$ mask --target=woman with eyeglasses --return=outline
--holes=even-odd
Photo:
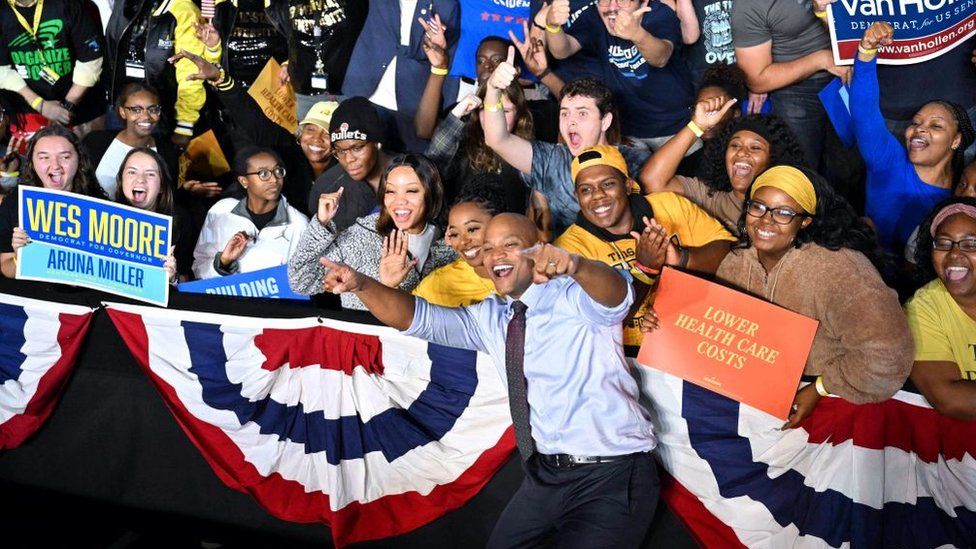
[[[83,144],[90,158],[96,163],[95,174],[100,185],[108,196],[115,197],[117,190],[117,176],[123,160],[133,149],[144,147],[154,150],[164,158],[169,173],[176,173],[179,154],[169,140],[155,140],[154,134],[159,123],[162,111],[158,92],[154,88],[140,82],[133,82],[124,86],[119,95],[117,113],[124,125],[122,131],[103,130],[90,133],[84,140]]]
[[[804,168],[778,166],[767,169],[753,184],[739,225],[740,245],[726,256],[716,272],[717,280],[820,322],[804,371],[813,381],[797,391],[786,428],[794,428],[810,414],[822,396],[833,394],[856,404],[886,400],[901,388],[912,367],[912,340],[895,291],[887,286],[879,273],[885,271],[885,259],[873,232],[819,174]],[[644,316],[645,332],[656,328],[657,320],[653,314]]]
[[[28,145],[24,164],[20,171],[19,185],[32,186],[64,191],[102,199],[107,198],[94,176],[92,166],[75,133],[58,124],[43,128],[35,133]],[[29,243],[27,233],[19,227],[18,195],[13,191],[0,205],[0,273],[9,278],[14,278],[16,270],[16,250]]]
[[[238,182],[246,192],[245,198],[225,198],[217,202],[208,212],[193,253],[193,272],[197,278],[204,279],[273,267],[287,263],[298,245],[300,237],[308,225],[308,218],[291,206],[281,194],[287,171],[276,152],[269,148],[252,147],[242,150],[235,159],[234,166]]]
[[[915,359],[910,378],[933,407],[943,415],[964,420],[976,420],[976,358],[972,345],[976,340],[976,198],[957,196],[939,203],[922,223],[916,257],[920,274],[929,282],[915,293],[913,298],[906,303],[905,310],[915,343]]]
[[[345,231],[339,232],[334,222],[335,215],[342,207],[338,199],[346,192],[340,187],[337,196],[321,195],[316,216],[309,224],[296,252],[289,261],[288,276],[293,292],[305,294],[317,294],[323,291],[322,283],[327,270],[320,262],[322,256],[344,264],[377,280],[382,280],[410,292],[431,272],[455,259],[457,254],[441,239],[441,231],[436,223],[442,207],[443,189],[437,169],[426,157],[404,153],[393,158],[381,175],[379,185],[378,211],[360,218]],[[341,297],[342,308],[366,310],[365,306],[353,293],[343,293]]]

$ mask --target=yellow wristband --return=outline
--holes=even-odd
[[[817,376],[815,383],[815,387],[818,394],[823,397],[829,396],[830,394],[825,388],[823,384],[822,376]]]
[[[858,52],[866,56],[873,56],[877,54],[878,49],[876,48],[871,49],[862,47],[859,43],[858,48]]]
[[[694,133],[697,138],[701,138],[704,132],[692,119],[686,126]]]
[[[562,26],[560,25],[551,26],[548,24],[546,24],[545,28],[547,32],[553,34],[557,34],[562,30]]]
[[[440,76],[444,76],[448,75],[449,71],[447,68],[443,68],[431,66],[430,71],[432,74]]]
[[[32,101],[30,105],[32,109],[40,113],[40,109],[44,101],[43,97],[38,96]]]
[[[503,104],[500,99],[497,103],[491,104],[484,104],[484,110],[488,112],[503,112]]]
[[[818,11],[814,10],[813,13],[815,16],[821,19],[825,19],[827,17],[827,13],[826,10],[822,11]]]

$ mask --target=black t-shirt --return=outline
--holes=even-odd
[[[693,81],[697,86],[706,70],[712,65],[729,65],[737,63],[732,37],[732,30],[731,21],[733,0],[692,0],[701,31],[699,39],[693,44],[684,50],[686,62],[692,74]]]
[[[322,61],[322,69],[328,77],[328,92],[339,94],[353,48],[365,22],[368,9],[368,2],[361,0],[322,0],[318,2],[311,2],[307,0],[289,0],[289,16],[297,46],[296,66],[290,68],[293,82],[301,93],[315,93],[323,90],[313,90],[310,83],[311,75],[317,71],[318,60]],[[320,28],[320,38],[315,37],[315,26]]]
[[[85,62],[92,61],[104,55],[104,40],[100,23],[93,12],[85,8],[91,4],[75,0],[45,0],[35,41],[30,32],[23,27],[7,1],[0,3],[0,65],[12,65],[33,91],[45,99],[52,100],[63,100],[72,85],[72,73],[76,61]],[[87,121],[103,113],[105,99],[94,89],[85,94],[84,102],[75,110],[75,121],[79,123]],[[28,27],[33,27],[37,5],[28,8],[16,7]],[[42,71],[57,76],[53,85],[42,77]],[[20,99],[18,112],[35,112]]]
[[[268,212],[261,214],[254,213],[248,208],[246,208],[248,215],[259,231],[261,231],[275,216],[277,209],[272,209]]]
[[[274,58],[280,63],[284,63],[288,58],[287,40],[278,33],[266,15],[263,0],[240,0],[234,27],[226,41],[231,72],[237,80],[247,85],[253,82],[264,67],[269,58]]]

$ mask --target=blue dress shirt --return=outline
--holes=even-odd
[[[611,456],[650,451],[655,447],[652,425],[645,410],[638,402],[639,388],[623,355],[622,325],[634,298],[628,274],[621,272],[628,280],[628,294],[621,304],[612,308],[604,307],[591,298],[572,277],[559,277],[546,283],[531,285],[519,299],[527,305],[524,367],[533,438],[540,453],[597,456]],[[505,344],[513,299],[492,295],[484,301],[467,307],[455,308],[438,307],[417,297],[414,319],[405,334],[448,346],[484,352],[491,356],[502,378],[506,379]]]

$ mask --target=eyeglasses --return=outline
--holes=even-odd
[[[248,172],[244,175],[257,175],[260,180],[265,181],[271,180],[272,176],[279,178],[284,178],[287,172],[285,168],[281,166],[277,166],[273,169],[263,168],[255,172]]]
[[[952,250],[953,246],[957,246],[961,252],[968,253],[976,252],[976,238],[968,238],[956,241],[946,238],[938,238],[932,241],[932,246],[934,250],[947,252]]]
[[[139,115],[143,113],[143,111],[147,111],[149,115],[154,116],[160,116],[162,109],[161,105],[152,105],[148,107],[145,107],[138,105],[134,106],[123,106],[122,108],[130,112],[135,115]]]
[[[757,218],[764,218],[767,212],[771,213],[774,223],[782,225],[788,225],[797,217],[806,217],[808,214],[795,212],[787,207],[772,208],[760,202],[752,201],[747,201],[746,206],[747,215]]]
[[[356,157],[362,154],[362,153],[367,146],[366,142],[360,144],[354,145],[350,147],[344,148],[333,147],[333,154],[335,158],[340,159],[344,156],[349,155]]]

